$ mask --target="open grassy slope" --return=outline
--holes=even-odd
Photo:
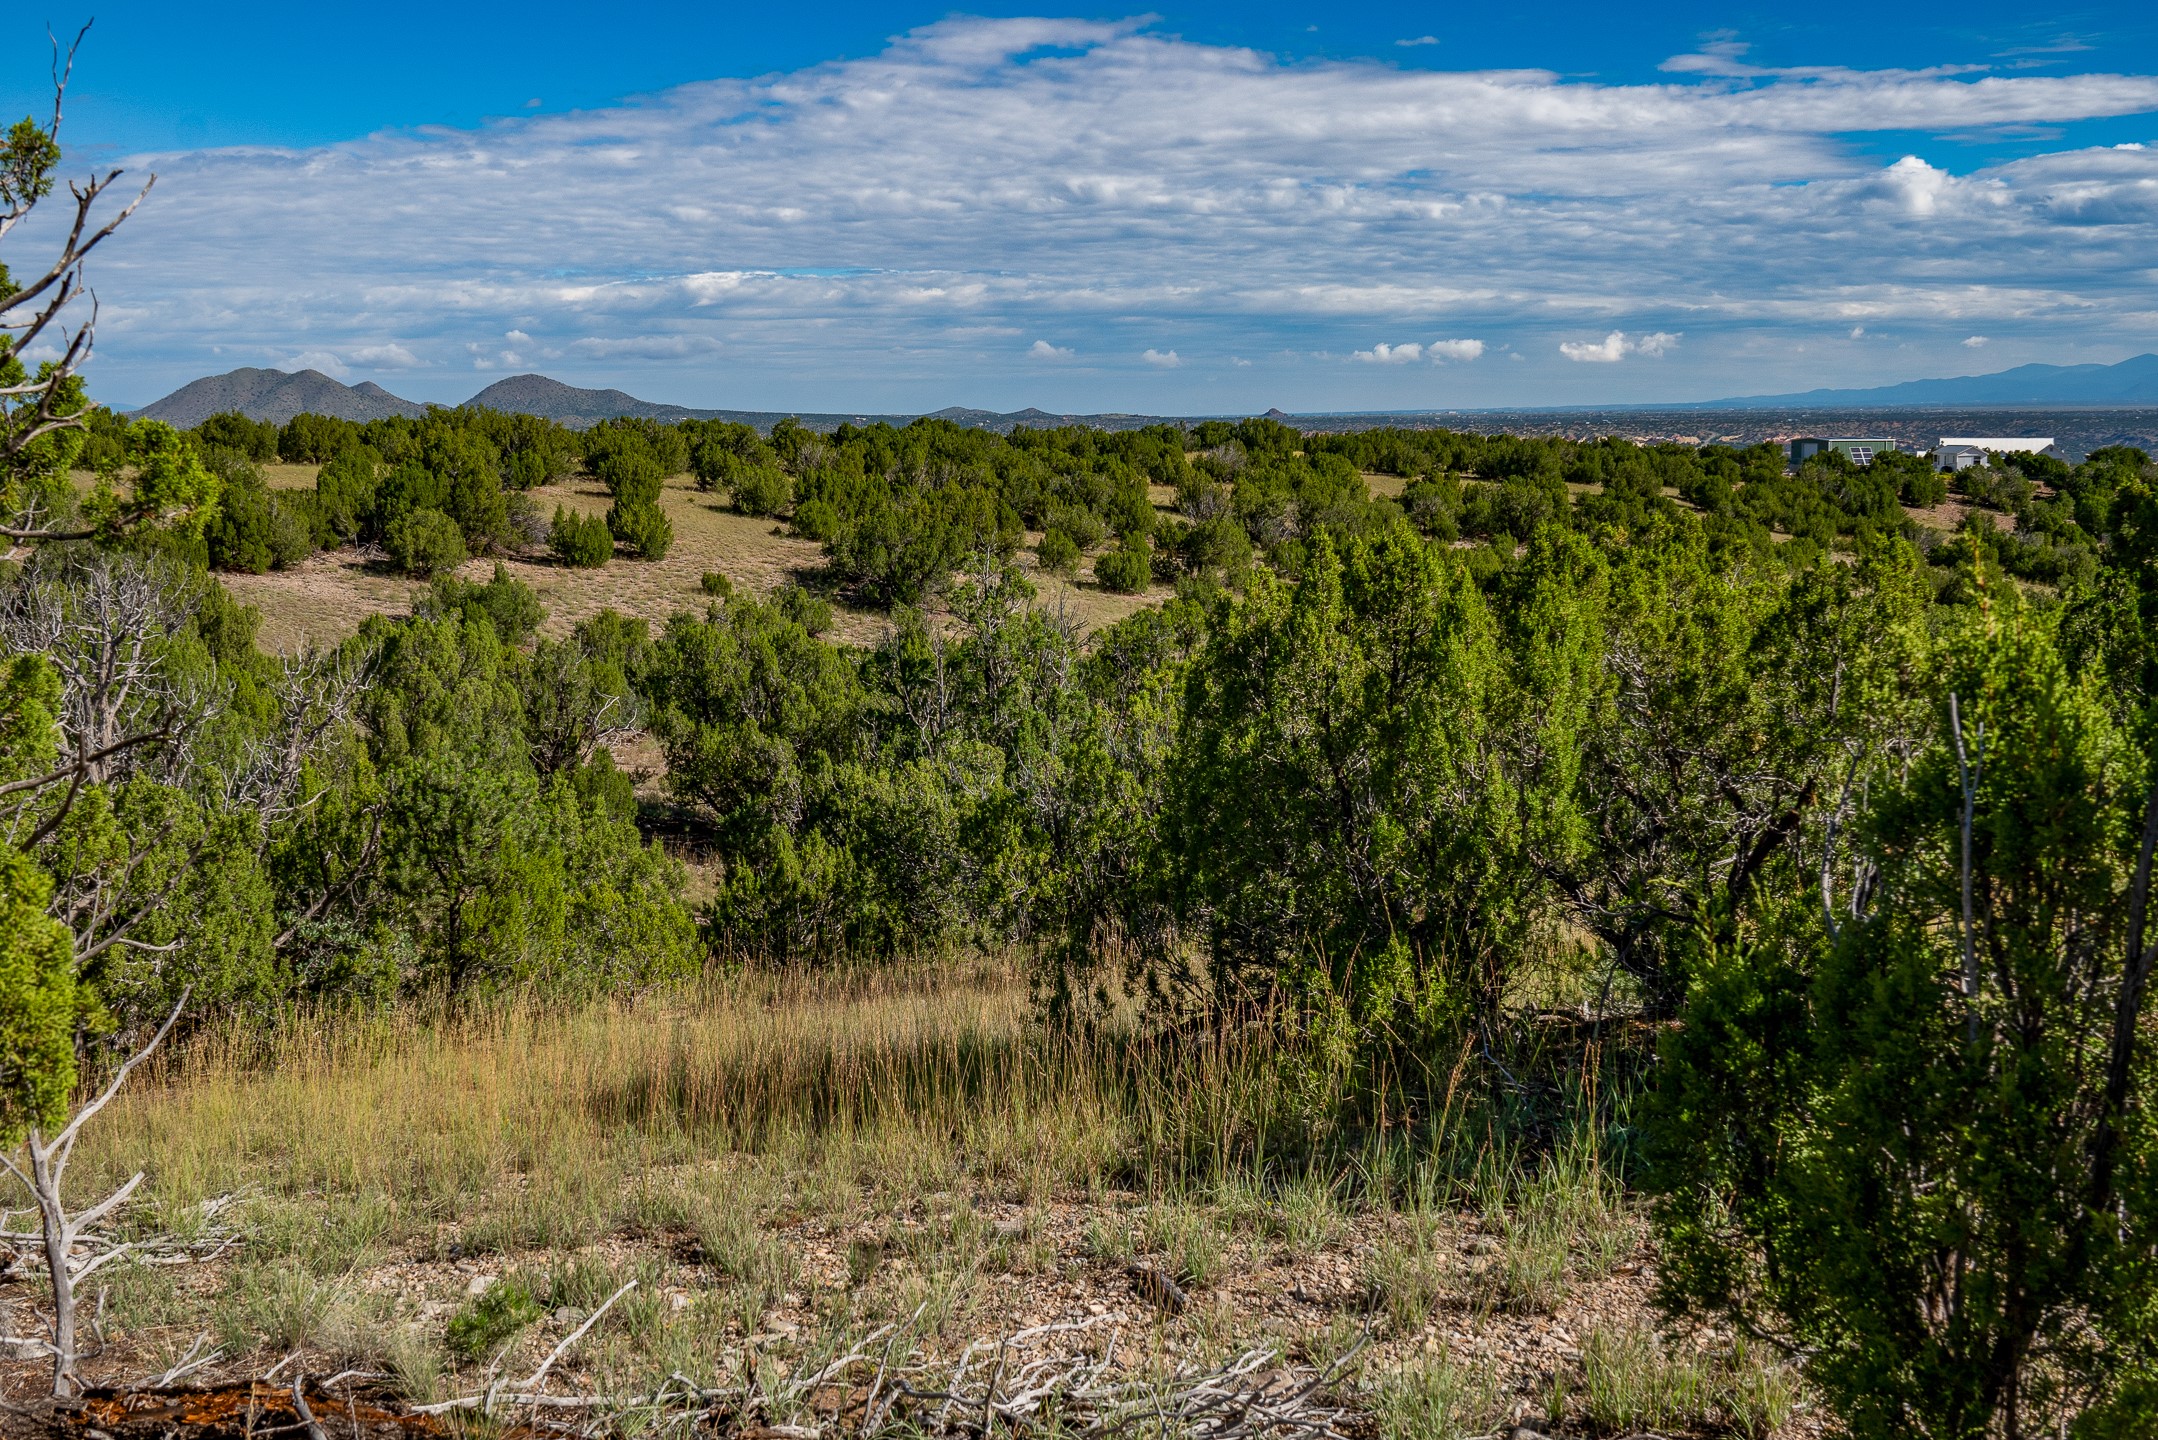
[[[606,606],[659,624],[676,610],[698,611],[708,601],[698,586],[705,571],[718,571],[749,592],[764,595],[786,584],[812,582],[823,561],[819,545],[788,534],[780,522],[737,514],[685,475],[670,478],[661,500],[676,530],[667,558],[655,563],[620,557],[599,570],[574,570],[543,557],[506,560],[509,572],[533,587],[549,613],[546,631],[557,634]],[[221,577],[235,597],[262,610],[261,644],[289,653],[309,643],[332,644],[352,634],[369,614],[404,613],[424,585],[396,573],[378,553],[347,548],[318,555],[288,571]],[[1092,582],[1090,565],[1083,565],[1077,583],[1035,571],[1031,547],[1020,556],[1047,608],[1063,607],[1086,630],[1112,622],[1170,593],[1159,586],[1150,597],[1107,593]],[[582,475],[529,492],[545,514],[557,505],[593,514],[605,513],[610,498],[596,482]],[[835,609],[835,638],[873,643],[888,626],[883,613]],[[272,487],[312,488],[318,466],[277,464],[263,467]],[[462,572],[467,579],[485,580],[494,561],[474,559]],[[1172,492],[1159,489],[1156,500],[1165,503]]]

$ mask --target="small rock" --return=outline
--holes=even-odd
[[[17,1360],[33,1360],[42,1358],[52,1353],[48,1343],[36,1338],[8,1338],[0,1339],[0,1355]]]
[[[1475,1235],[1466,1241],[1463,1247],[1464,1253],[1472,1255],[1488,1255],[1497,1252],[1500,1247],[1497,1241],[1487,1235]]]
[[[554,1323],[568,1327],[572,1327],[583,1322],[588,1312],[577,1307],[566,1305],[556,1308],[550,1315]]]
[[[997,1220],[994,1226],[994,1232],[998,1238],[1008,1240],[1024,1238],[1028,1224],[1024,1217]]]
[[[692,1300],[688,1294],[683,1292],[675,1292],[669,1298],[670,1309],[676,1313],[685,1310],[691,1306]]]
[[[1097,1316],[1105,1313],[1107,1308],[1102,1301],[1088,1301],[1085,1307],[1087,1314]]]
[[[468,1284],[465,1293],[470,1298],[477,1298],[483,1296],[498,1283],[498,1276],[483,1274],[474,1277]]]
[[[1507,1440],[1550,1440],[1545,1432],[1527,1425],[1516,1426],[1510,1433]]]

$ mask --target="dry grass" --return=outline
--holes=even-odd
[[[678,611],[700,612],[709,601],[699,586],[704,573],[717,570],[747,592],[762,596],[790,583],[814,583],[824,563],[820,545],[788,534],[783,523],[734,513],[718,496],[699,491],[688,475],[669,479],[661,501],[674,525],[675,539],[665,559],[655,563],[620,557],[599,570],[575,570],[541,557],[505,561],[509,573],[533,587],[549,613],[545,632],[558,635],[605,607],[659,624]],[[318,554],[290,571],[221,577],[235,597],[263,612],[260,639],[265,648],[291,654],[310,642],[327,646],[349,637],[370,614],[404,614],[423,585],[395,573],[378,554],[347,549]],[[1169,594],[1165,587],[1140,597],[1111,594],[1092,583],[1090,566],[1077,582],[1037,571],[1031,547],[1040,537],[1030,534],[1020,561],[1038,588],[1041,605],[1065,611],[1085,631],[1113,622]],[[529,492],[546,515],[559,503],[573,511],[604,514],[610,499],[597,483],[581,476]],[[890,628],[883,613],[836,608],[833,638],[852,643],[876,643]],[[303,489],[314,483],[315,465],[266,465],[274,486]],[[466,579],[485,580],[494,561],[475,558],[461,572]]]
[[[418,1398],[469,1392],[492,1364],[521,1375],[625,1280],[639,1284],[557,1371],[564,1384],[621,1393],[675,1370],[710,1384],[751,1364],[798,1364],[888,1321],[904,1327],[909,1351],[946,1364],[970,1342],[1032,1325],[1086,1320],[1115,1328],[1131,1367],[1209,1364],[1257,1344],[1297,1357],[1331,1356],[1369,1327],[1375,1342],[1356,1390],[1390,1434],[1441,1435],[1454,1416],[1519,1421],[1553,1392],[1609,1407],[1638,1357],[1653,1395],[1669,1390],[1665,1349],[1604,1345],[1588,1356],[1589,1336],[1645,1334],[1650,1268],[1633,1208],[1581,1149],[1508,1169],[1468,1126],[1311,1147],[1313,1103],[1255,1045],[1163,1049],[1134,1032],[1080,1041],[1041,1028],[1022,971],[987,960],[923,971],[716,978],[693,990],[566,1010],[530,1003],[471,1015],[232,1023],[197,1036],[99,1117],[70,1181],[86,1192],[140,1166],[151,1178],[128,1223],[146,1231],[199,1233],[202,1200],[239,1191],[244,1244],[207,1265],[113,1268],[96,1375],[142,1374],[209,1330],[238,1374],[302,1349],[314,1374],[363,1361]],[[0,1286],[22,1334],[36,1293],[20,1279]],[[1175,1277],[1187,1303],[1169,1310],[1145,1275]],[[5,1389],[27,1392],[37,1367],[0,1365]],[[1730,1370],[1723,1394],[1752,1383],[1758,1365]]]

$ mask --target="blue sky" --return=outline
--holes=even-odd
[[[521,368],[687,403],[764,408],[1357,409],[1655,401],[2119,358],[2158,347],[2158,6],[2109,4],[2049,13],[1997,4],[1617,7],[1324,6],[1270,3],[1132,11],[845,4],[789,7],[105,6],[84,50],[65,133],[74,162],[157,171],[157,189],[91,272],[103,306],[92,388],[125,404],[232,365],[315,366],[419,398],[454,400]],[[0,105],[42,110],[42,25],[1,21]],[[28,229],[0,253],[19,269],[40,237]]]

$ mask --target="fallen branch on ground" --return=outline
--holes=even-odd
[[[564,1340],[527,1381],[416,1408],[419,1414],[526,1409],[535,1428],[583,1435],[635,1417],[637,1428],[666,1429],[714,1425],[774,1440],[862,1440],[893,1431],[983,1440],[999,1430],[1015,1437],[1053,1432],[1079,1440],[1114,1440],[1143,1430],[1186,1440],[1344,1440],[1354,1411],[1332,1399],[1366,1338],[1326,1365],[1283,1365],[1277,1349],[1252,1348],[1217,1366],[1146,1375],[1116,1367],[1117,1326],[1130,1318],[1117,1314],[1020,1331],[988,1346],[976,1343],[943,1371],[913,1357],[914,1326],[884,1325],[830,1360],[781,1377],[756,1364],[741,1385],[707,1388],[676,1372],[650,1395],[552,1394],[539,1389],[549,1370],[594,1321]],[[1098,1353],[1063,1345],[1029,1356],[1041,1340],[1098,1332],[1109,1327]]]

